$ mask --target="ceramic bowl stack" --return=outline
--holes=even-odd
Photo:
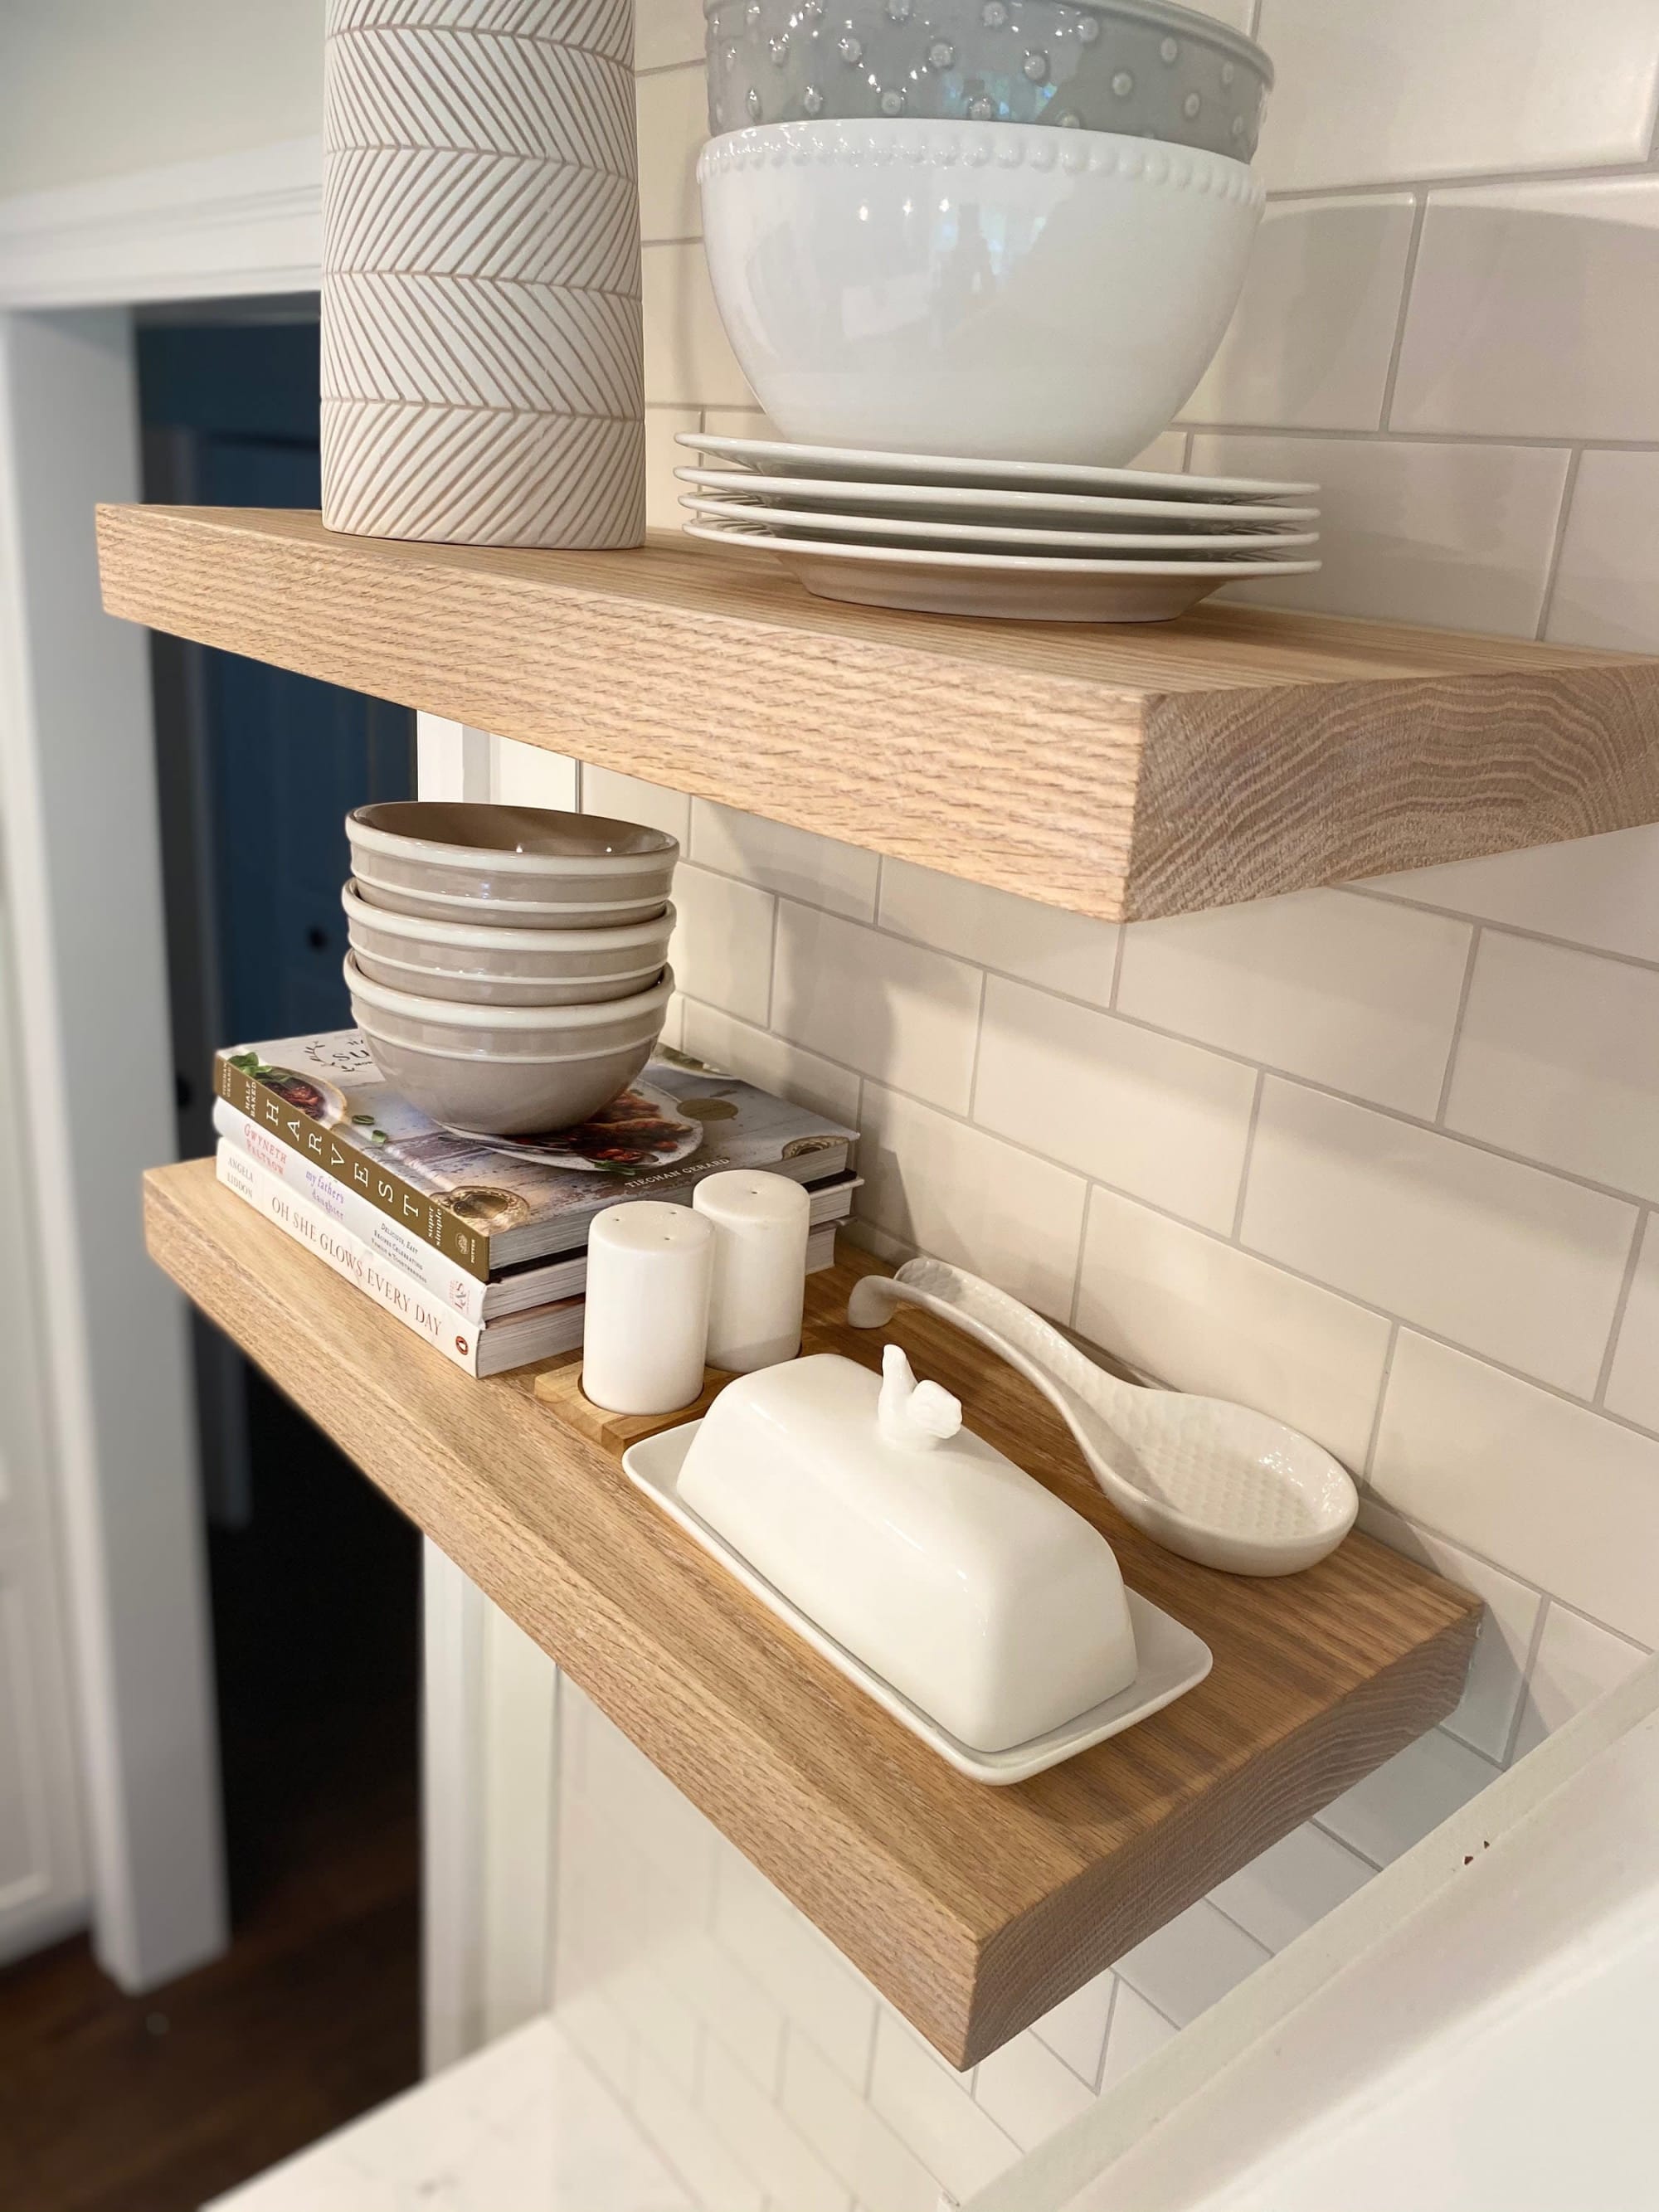
[[[706,252],[718,308],[740,365],[777,434],[763,441],[684,441],[749,472],[742,483],[690,472],[690,532],[763,545],[821,595],[937,610],[1080,620],[1163,619],[1238,576],[1306,573],[1313,486],[1156,476],[1125,468],[1177,414],[1207,367],[1237,304],[1264,196],[1249,164],[1272,67],[1261,49],[1227,27],[1161,0],[710,0],[710,140],[698,162]]]
[[[386,1077],[416,1106],[450,1129],[482,1136],[531,1134],[574,1125],[599,1109],[639,1075],[659,1036],[674,981],[665,957],[675,917],[669,898],[678,842],[663,831],[604,817],[513,806],[407,801],[363,806],[346,819],[355,877],[343,892],[351,948],[344,965],[353,1013]]]

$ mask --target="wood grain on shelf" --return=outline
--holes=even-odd
[[[1128,1528],[1088,1480],[1058,1417],[1027,1384],[941,1322],[902,1310],[887,1332],[853,1332],[843,1320],[850,1284],[875,1263],[855,1254],[809,1280],[806,1344],[876,1364],[888,1340],[963,1398],[969,1422],[1092,1519],[1116,1546],[1127,1582],[1203,1636],[1216,1662],[1206,1683],[1146,1723],[1026,1784],[992,1790],[961,1778],[805,1647],[627,1481],[615,1459],[537,1398],[532,1372],[482,1383],[467,1377],[219,1186],[205,1161],[152,1172],[145,1188],[150,1251],[187,1293],[488,1595],[514,1617],[683,1791],[830,1936],[954,2065],[975,2063],[1448,1713],[1460,1694],[1480,1610],[1479,1601],[1360,1535],[1318,1567],[1283,1581],[1237,1578],[1183,1563]]]
[[[1501,639],[1209,603],[1175,623],[1121,627],[999,622],[855,607],[812,599],[769,557],[660,535],[629,553],[562,553],[424,545],[332,536],[312,513],[125,507],[99,511],[105,603],[111,613],[957,875],[1108,920],[1164,915],[1659,820],[1659,660]]]

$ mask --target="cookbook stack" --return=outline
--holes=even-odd
[[[229,1049],[215,1060],[218,1180],[467,1372],[484,1376],[574,1350],[581,1342],[587,1230],[595,1214],[623,1198],[688,1199],[696,1182],[722,1169],[759,1167],[802,1182],[811,1196],[809,1272],[833,1263],[835,1223],[847,1216],[859,1180],[848,1167],[855,1133],[680,1054],[661,1048],[635,1081],[579,1127],[532,1138],[465,1136],[434,1121],[386,1079],[364,1034],[353,1029]]]

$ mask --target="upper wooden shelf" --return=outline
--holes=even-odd
[[[476,1583],[542,1646],[683,1791],[831,1938],[956,2066],[974,2063],[1445,1715],[1459,1698],[1480,1610],[1478,1601],[1367,1539],[1354,1535],[1320,1566],[1282,1581],[1233,1577],[1180,1561],[1123,1523],[1088,1478],[1060,1421],[1031,1388],[943,1322],[902,1310],[887,1332],[853,1332],[843,1320],[850,1285],[874,1263],[856,1255],[809,1283],[807,1345],[876,1364],[888,1340],[963,1398],[969,1423],[1095,1521],[1115,1545],[1127,1582],[1200,1633],[1215,1655],[1208,1680],[1153,1719],[1025,1784],[993,1790],[958,1776],[803,1644],[632,1487],[608,1452],[532,1392],[531,1370],[488,1383],[470,1379],[216,1183],[210,1161],[155,1171],[146,1180],[150,1251],[191,1297]]]
[[[1115,921],[1170,914],[1659,820],[1659,660],[1439,631],[1211,605],[1171,624],[1127,627],[1035,624],[881,611],[811,599],[769,557],[712,549],[665,533],[631,553],[568,554],[422,545],[331,535],[313,513],[125,507],[100,510],[99,537],[106,607],[125,618],[1053,904]]]

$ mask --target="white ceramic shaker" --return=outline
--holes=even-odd
[[[710,1365],[732,1372],[745,1373],[796,1358],[800,1345],[810,1202],[805,1188],[786,1176],[738,1169],[714,1174],[696,1185],[691,1204],[714,1231],[708,1354]]]
[[[610,1412],[635,1414],[666,1413],[691,1403],[701,1393],[706,1355],[714,1237],[709,1223],[684,1206],[643,1200],[614,1205],[595,1216],[589,1232],[581,1386],[589,1401]]]

